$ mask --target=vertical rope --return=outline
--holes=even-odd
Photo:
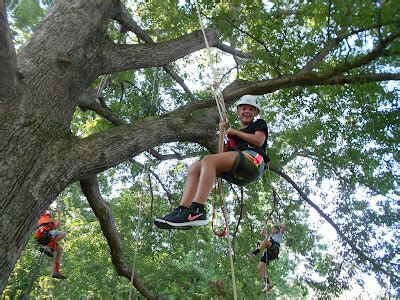
[[[201,16],[199,6],[197,0],[195,0],[195,3],[201,29],[205,43],[207,52],[207,66],[211,66],[210,67],[212,71],[213,79],[213,83],[211,86],[212,91],[214,96],[216,100],[218,110],[220,115],[220,119],[224,121],[226,121],[226,110],[224,101],[221,90],[220,90],[218,78],[216,70],[211,62],[211,52],[210,48],[205,32],[204,27]]]
[[[136,229],[135,246],[133,263],[132,270],[131,278],[130,282],[129,299],[130,300],[132,299],[133,281],[135,273],[137,254],[137,250],[140,237],[140,225],[141,217],[142,205],[144,197],[144,182],[146,177],[147,171],[147,165],[145,164],[143,169],[142,184],[140,200],[138,204],[138,217]]]
[[[216,71],[212,63],[211,68],[213,76],[213,85],[210,87],[215,97],[218,110],[220,116],[220,120],[226,122],[227,118],[225,105],[222,93],[219,84]],[[234,268],[233,257],[232,243],[229,228],[229,218],[227,210],[227,207],[223,191],[221,188],[221,197],[223,204],[224,209],[226,216],[225,215],[227,229],[227,233],[228,249],[229,253],[232,282],[234,296],[234,300],[237,300],[236,284]],[[210,49],[207,38],[205,32],[202,20],[199,7],[197,0],[195,0],[195,3],[201,29],[204,39],[207,51],[207,55],[208,63],[211,62],[211,54]],[[219,153],[223,153],[223,141],[225,129],[220,126],[219,147]]]

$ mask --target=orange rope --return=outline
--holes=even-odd
[[[222,197],[221,193],[222,179],[220,178],[216,181],[216,185],[214,188],[214,200],[213,205],[212,224],[212,229],[215,235],[220,237],[224,237],[226,235],[227,231],[227,225],[226,212],[222,204]],[[219,198],[223,215],[224,221],[224,227],[222,231],[218,232],[216,229],[216,218],[215,214],[216,210],[217,195],[217,189],[219,193]]]

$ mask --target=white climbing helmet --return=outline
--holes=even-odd
[[[258,100],[258,96],[250,95],[243,95],[239,100],[237,104],[237,108],[239,108],[239,106],[245,104],[250,105],[258,109],[258,113],[262,112],[261,111],[260,101]]]

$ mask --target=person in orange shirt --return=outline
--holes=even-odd
[[[60,218],[60,214],[58,214],[58,221],[53,221],[51,217],[52,215],[52,210],[47,209],[38,221],[38,227],[36,235],[36,239],[43,247],[40,248],[40,251],[53,258],[53,253],[55,249],[56,255],[54,261],[54,270],[51,277],[58,279],[66,279],[66,276],[60,273],[59,271],[63,249],[59,242],[66,237],[66,233],[61,231],[57,230],[61,225]]]

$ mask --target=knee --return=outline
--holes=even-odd
[[[57,244],[57,246],[55,248],[56,251],[61,254],[63,251],[63,247],[59,244]]]
[[[213,155],[206,155],[202,160],[202,166],[209,165],[210,165],[214,164]]]
[[[191,175],[199,174],[200,173],[201,165],[201,161],[198,161],[190,165],[188,172],[189,177]]]

